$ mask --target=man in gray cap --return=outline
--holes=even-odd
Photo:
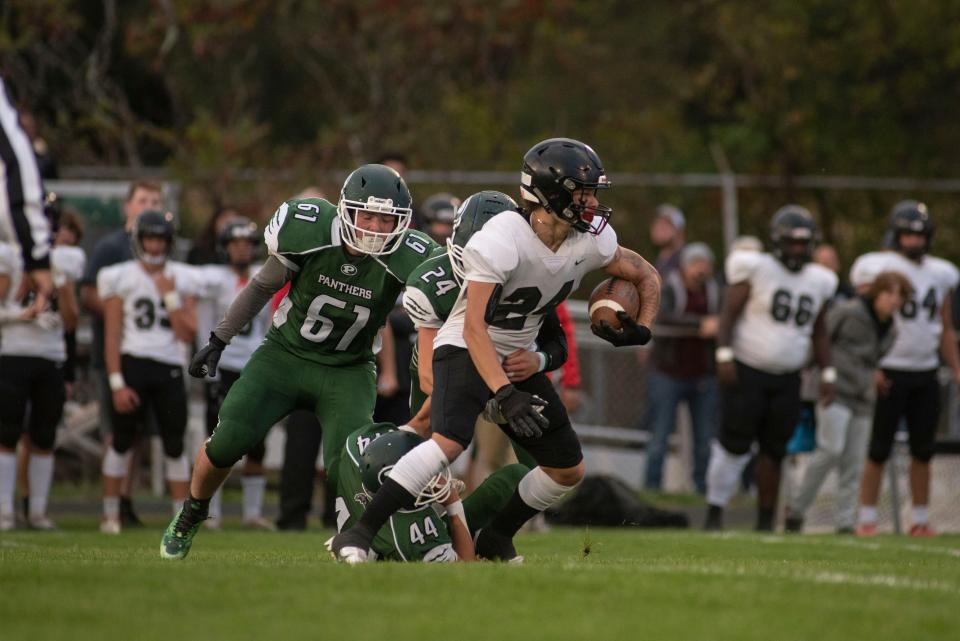
[[[685,216],[680,209],[670,204],[661,204],[656,208],[654,220],[651,224],[650,233],[651,240],[658,250],[655,266],[661,277],[666,277],[667,274],[680,266],[680,252],[685,244]]]

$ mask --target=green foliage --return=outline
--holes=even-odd
[[[190,187],[198,184],[222,201],[236,189],[237,168],[282,169],[304,177],[326,169],[347,169],[391,149],[406,153],[414,167],[516,169],[521,152],[543,136],[565,135],[590,141],[613,172],[716,172],[711,148],[723,149],[735,172],[778,175],[831,174],[945,177],[960,173],[960,134],[952,107],[960,100],[960,4],[947,0],[783,0],[732,2],[709,0],[563,0],[459,0],[443,3],[362,1],[222,0],[68,2],[12,0],[4,4],[0,49],[7,78],[20,98],[50,126],[44,133],[63,163],[165,164]],[[791,188],[741,193],[744,229],[762,230],[771,211],[787,200],[800,200],[821,212],[826,238],[840,242],[848,252],[867,250],[880,237],[875,223],[901,194],[804,192]],[[694,231],[713,234],[718,195],[688,191],[673,194],[685,202]],[[942,221],[959,215],[953,199],[942,198],[933,211]],[[648,212],[652,196],[631,191],[621,197]],[[644,236],[638,219],[626,235]],[[956,254],[956,237],[939,245]]]

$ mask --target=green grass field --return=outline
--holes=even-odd
[[[528,559],[523,568],[487,563],[451,566],[382,563],[351,567],[333,564],[322,547],[326,534],[317,531],[295,534],[201,531],[190,557],[181,563],[161,561],[158,553],[162,524],[154,519],[150,527],[111,538],[77,522],[65,521],[58,533],[11,532],[0,535],[0,639],[72,639],[347,639],[352,640],[513,639],[787,640],[791,639],[944,640],[960,638],[960,536],[946,536],[930,540],[884,537],[868,540],[827,536],[764,536],[743,532],[709,535],[695,531],[563,530],[518,537],[518,548]]]

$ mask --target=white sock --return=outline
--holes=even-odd
[[[724,507],[736,491],[743,471],[749,460],[750,454],[736,455],[726,450],[718,441],[714,440],[711,444],[711,454],[707,476],[707,484],[708,488],[707,501],[710,505]]]
[[[103,511],[104,519],[114,521],[119,520],[120,504],[120,496],[103,496]]]
[[[928,506],[924,505],[914,505],[912,508],[912,525],[925,525],[929,523],[929,513]]]
[[[7,514],[14,514],[14,494],[16,482],[16,454],[8,452],[0,452],[0,513]]]
[[[440,446],[434,440],[429,439],[404,455],[396,464],[388,476],[413,495],[418,496],[434,476],[442,471],[449,463]]]
[[[217,489],[213,496],[211,498],[209,506],[208,513],[210,519],[218,520],[222,518],[222,487]]]
[[[54,471],[54,458],[52,454],[45,455],[31,454],[29,458],[28,469],[28,474],[30,490],[29,513],[30,518],[46,516],[48,499]]]
[[[558,484],[552,479],[538,466],[526,474],[519,483],[518,490],[520,497],[526,505],[541,512],[552,506],[576,486],[569,487]]]
[[[877,520],[877,507],[874,505],[861,505],[859,511],[859,522],[863,524],[876,524]]]
[[[256,476],[242,476],[243,521],[250,521],[262,518],[262,509],[266,484],[266,478],[260,474]]]

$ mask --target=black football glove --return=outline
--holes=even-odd
[[[226,344],[212,332],[211,332],[208,344],[202,348],[193,356],[188,371],[190,375],[196,378],[202,378],[208,375],[212,377],[216,375],[218,363]]]
[[[600,338],[618,347],[622,346],[643,345],[647,344],[652,338],[651,330],[647,327],[639,324],[626,312],[618,311],[616,315],[621,324],[621,329],[615,330],[607,321],[601,321],[599,326],[591,324],[591,331]]]
[[[500,388],[496,393],[493,400],[496,404],[501,424],[506,423],[517,436],[525,438],[535,438],[541,436],[544,430],[549,424],[548,419],[542,415],[543,408],[547,406],[547,402],[535,395],[516,389],[511,383]]]

